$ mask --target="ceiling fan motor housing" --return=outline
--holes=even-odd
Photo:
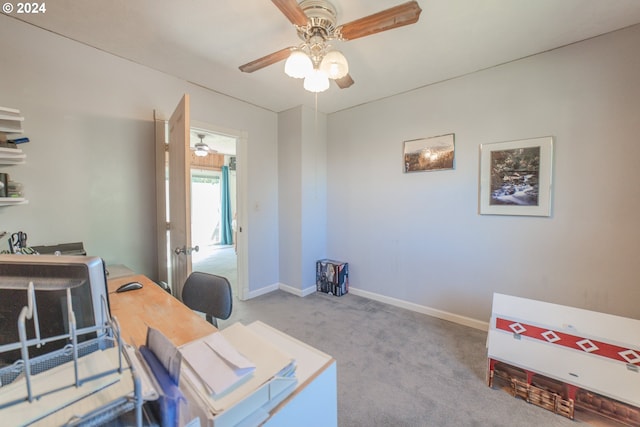
[[[298,27],[298,36],[307,43],[312,36],[320,36],[325,40],[329,40],[335,38],[335,33],[337,22],[337,13],[336,9],[332,4],[325,0],[303,0],[300,4],[300,8],[303,10],[309,21],[308,25],[303,27]]]

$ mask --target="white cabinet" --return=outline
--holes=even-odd
[[[487,343],[489,363],[488,381],[490,386],[493,378],[508,379],[512,394],[529,402],[570,418],[585,416],[585,412],[605,418],[614,419],[625,425],[636,425],[640,415],[640,320],[524,298],[494,293],[492,314]],[[501,367],[502,375],[497,375],[496,367]]]

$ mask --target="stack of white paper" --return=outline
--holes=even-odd
[[[180,350],[184,361],[188,363],[193,371],[199,376],[212,395],[220,395],[246,378],[255,371],[256,366],[232,346],[219,331],[204,338],[185,345]]]
[[[200,360],[201,352],[210,355],[218,352],[211,350],[209,337],[188,344],[182,347],[183,361],[180,384],[190,402],[192,416],[200,417],[201,425],[218,426],[234,425],[260,411],[269,410],[287,397],[295,388],[297,381],[295,374],[295,360],[290,356],[240,323],[236,323],[215,334],[222,335],[235,351],[255,366],[248,373],[243,369],[251,369],[239,361],[228,363],[225,358],[221,357],[227,366],[223,368],[212,364],[216,362]],[[235,371],[236,382],[219,394],[212,393],[212,387],[206,384],[205,376],[215,377],[225,370]],[[196,366],[201,373],[195,371]]]

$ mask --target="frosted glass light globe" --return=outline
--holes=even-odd
[[[343,77],[347,75],[349,70],[348,63],[341,51],[333,50],[326,53],[322,60],[320,65],[320,69],[325,72],[328,77],[332,79],[338,79]]]
[[[295,78],[303,78],[307,76],[313,69],[313,65],[311,60],[305,53],[300,50],[294,50],[287,59],[285,63],[285,73],[289,76]]]
[[[321,70],[317,69],[313,69],[311,73],[305,77],[304,84],[304,89],[311,92],[323,92],[329,88],[329,80],[326,74]]]

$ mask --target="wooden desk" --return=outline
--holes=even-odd
[[[203,318],[199,316],[144,275],[132,275],[108,280],[109,300],[111,315],[117,319],[121,327],[123,339],[131,344],[137,346],[145,344],[148,327],[158,329],[172,341],[174,345],[179,346],[198,338],[208,335],[218,330]],[[114,292],[120,285],[137,280],[143,285],[142,289],[119,293]]]
[[[120,323],[123,339],[134,345],[138,346],[146,342],[147,327],[158,329],[177,346],[208,335],[216,331],[215,327],[199,316],[144,275],[134,275],[108,280],[109,298],[111,313]],[[261,427],[298,427],[302,419],[306,427],[337,427],[337,385],[336,362],[332,357],[259,322],[255,322],[248,326],[296,358],[298,383],[295,391],[276,407],[268,411],[268,419],[261,423]],[[115,292],[118,287],[133,280],[144,284],[142,289],[119,293]],[[207,420],[201,419],[201,426],[212,426]],[[197,405],[196,400],[189,403]]]

